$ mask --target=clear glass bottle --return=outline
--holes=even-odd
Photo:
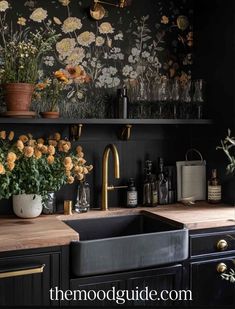
[[[163,158],[159,158],[159,165],[158,182],[158,202],[160,205],[164,205],[169,203],[168,198],[168,193],[169,187],[168,189],[169,184],[168,179],[164,171],[164,162]]]
[[[75,206],[75,211],[79,213],[83,213],[88,211],[90,208],[90,188],[89,183],[85,181],[81,181],[78,185],[77,196]]]
[[[158,194],[157,187],[156,178],[152,173],[152,161],[148,160],[145,163],[145,178],[143,188],[143,205],[152,207],[157,206],[158,202]]]
[[[211,179],[208,180],[208,202],[213,204],[217,204],[221,202],[221,186],[219,178],[217,176],[217,171],[216,169],[212,169],[212,172]]]

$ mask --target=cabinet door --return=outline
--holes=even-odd
[[[149,291],[153,290],[157,291],[159,299],[160,298],[160,293],[165,290],[165,291],[178,290],[182,289],[182,269],[183,269],[182,265],[174,265],[176,266],[158,268],[156,269],[143,271],[132,275],[127,281],[127,290],[134,290],[138,287],[138,291],[145,290],[147,287]],[[148,300],[140,300],[130,301],[129,305],[132,306],[150,307],[153,306],[155,307],[160,306],[173,306],[177,303],[169,300],[163,300],[157,299],[159,300],[154,301]],[[164,298],[168,298],[167,291],[163,296]]]
[[[228,258],[210,260],[206,261],[192,263],[190,267],[191,269],[191,278],[190,282],[192,293],[193,300],[191,303],[192,306],[215,307],[227,307],[229,306],[234,307],[235,303],[235,285],[221,278],[221,274],[217,270],[217,268],[220,263],[224,263],[227,267],[228,271],[232,268],[234,268],[234,261],[235,257],[226,257]]]
[[[50,288],[54,286],[59,286],[59,254],[45,254],[43,255],[38,255],[0,258],[0,306],[40,306],[38,305],[48,306],[52,304],[49,293]]]
[[[177,290],[181,288],[182,276],[182,265],[175,265],[175,266],[152,269],[104,275],[82,278],[70,279],[70,289],[73,291],[77,290],[89,292],[93,295],[93,291],[97,292],[102,291],[108,292],[110,297],[113,298],[112,291],[114,288],[116,299],[110,300],[106,299],[102,301],[98,300],[90,301],[89,300],[83,301],[71,301],[71,305],[83,308],[87,306],[92,307],[106,307],[110,308],[110,306],[128,306],[128,308],[134,306],[159,306],[173,304],[168,302],[155,301],[138,301],[126,300],[131,299],[132,291],[142,291],[147,287],[149,291],[151,290],[155,290],[159,293],[163,290]],[[125,292],[122,296],[122,291],[129,291],[127,298]],[[117,292],[119,295],[119,305],[117,301]],[[126,303],[121,303],[123,298]],[[99,294],[103,296],[103,293]]]

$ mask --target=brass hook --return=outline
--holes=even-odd
[[[132,125],[126,125],[123,129],[121,135],[121,139],[124,140],[130,140],[131,135],[131,131]]]
[[[78,124],[80,125],[72,125],[70,128],[70,137],[72,140],[73,141],[79,140],[80,139],[82,134],[82,130],[83,124]]]

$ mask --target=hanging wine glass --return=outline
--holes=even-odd
[[[182,102],[182,117],[180,118],[186,119],[190,119],[192,114],[192,110],[191,101],[192,101],[191,96],[191,80],[189,80],[183,85],[182,92],[181,100]]]

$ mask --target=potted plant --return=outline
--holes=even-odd
[[[58,70],[54,72],[52,77],[49,77],[42,81],[38,82],[35,88],[35,100],[40,103],[43,107],[44,111],[40,113],[43,118],[59,118],[59,106],[62,99],[63,92],[67,87],[73,83],[77,83],[77,86],[89,81],[90,79],[84,70],[82,66],[79,65],[75,66],[68,66],[64,69]]]
[[[0,78],[5,98],[8,113],[9,112],[13,112],[8,116],[16,116],[19,114],[25,114],[29,111],[35,84],[38,79],[38,72],[42,57],[42,56],[52,50],[54,44],[60,35],[54,33],[54,31],[49,29],[45,30],[41,29],[34,32],[29,31],[29,29],[23,30],[16,32],[11,31],[5,32],[8,27],[4,25],[0,25],[1,39],[0,43],[1,53],[1,59],[2,63],[0,73]]]
[[[85,175],[91,171],[93,167],[90,165],[86,165],[86,161],[84,158],[84,153],[80,151],[73,153],[71,149],[71,142],[61,139],[59,132],[46,142],[42,139],[35,140],[32,135],[21,135],[17,141],[14,141],[14,131],[8,134],[4,131],[0,131],[0,199],[13,197],[13,210],[17,216],[25,218],[31,218],[40,215],[42,208],[42,203],[49,192],[56,192],[65,184],[72,184],[75,179],[82,181]]]

